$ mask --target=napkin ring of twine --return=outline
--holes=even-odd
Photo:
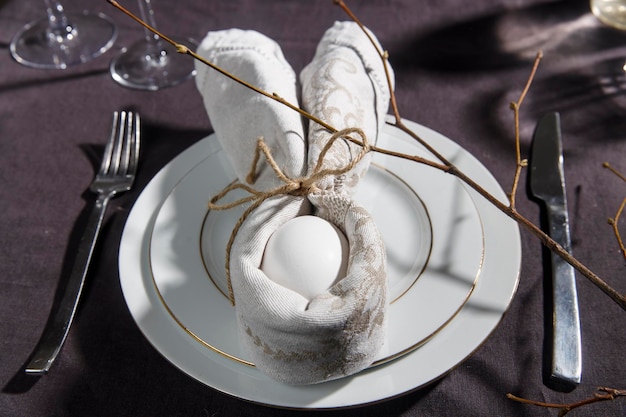
[[[254,156],[249,173],[246,178],[247,184],[236,181],[227,186],[210,200],[208,206],[209,210],[227,210],[251,202],[252,203],[239,218],[232,231],[227,245],[225,265],[229,300],[234,307],[235,301],[231,280],[230,267],[231,249],[238,231],[249,215],[253,211],[269,198],[280,195],[305,196],[320,190],[316,184],[321,180],[329,176],[335,176],[342,175],[353,169],[371,149],[371,147],[363,130],[355,127],[351,127],[334,132],[321,151],[315,166],[310,175],[293,179],[284,174],[273,157],[271,151],[262,136],[258,138]],[[332,169],[323,169],[323,163],[327,154],[335,142],[343,138],[361,147],[361,151],[344,166]],[[261,153],[276,175],[284,184],[273,189],[263,192],[255,190],[251,185],[255,183],[258,176],[257,169],[260,159]],[[221,204],[216,204],[229,193],[240,188],[251,195],[229,203]],[[350,136],[352,134],[358,135],[361,139],[356,139]]]

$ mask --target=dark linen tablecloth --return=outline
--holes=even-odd
[[[598,386],[626,389],[626,313],[580,275],[578,281],[583,337],[583,381],[574,391],[564,393],[544,386],[546,326],[542,247],[536,239],[522,229],[523,262],[517,294],[496,330],[475,353],[436,383],[393,399],[355,409],[325,411],[280,410],[235,399],[197,382],[170,364],[142,335],[124,301],[118,275],[118,251],[125,220],[141,190],[168,161],[213,131],[193,82],[151,93],[124,88],[112,81],[108,71],[109,60],[124,47],[142,36],[142,28],[103,1],[66,0],[66,10],[73,11],[86,7],[108,13],[118,24],[119,36],[112,50],[91,62],[64,70],[35,70],[18,65],[9,55],[9,39],[26,23],[44,14],[43,1],[1,0],[0,5],[0,370],[0,415],[9,417],[66,416],[285,416],[308,415],[341,416],[555,416],[557,411],[513,402],[504,395],[509,392],[539,401],[569,403],[592,396]],[[626,35],[601,25],[590,13],[587,1],[502,0],[354,1],[348,3],[363,22],[375,32],[389,53],[396,73],[398,105],[404,117],[443,133],[477,157],[509,191],[515,166],[513,116],[508,104],[518,98],[539,48],[545,55],[521,112],[522,153],[527,154],[536,120],[547,111],[561,112],[574,254],[619,291],[626,293],[626,265],[608,223],[626,194],[626,184],[600,165],[606,160],[626,174],[626,91],[615,90],[626,55]],[[95,254],[78,314],[59,358],[48,375],[38,378],[23,375],[23,369],[45,326],[57,289],[71,265],[84,219],[83,209],[93,196],[86,192],[108,135],[112,111],[128,108],[137,110],[144,118],[140,171],[134,189],[112,201]],[[157,22],[165,33],[202,38],[207,31],[235,27],[258,30],[279,42],[296,73],[311,60],[320,35],[336,20],[348,19],[331,1],[188,0],[175,2],[154,1]],[[626,398],[612,402],[590,405],[570,413],[576,416],[626,416]],[[535,223],[540,221],[539,206],[527,198],[523,172],[517,201],[518,209]],[[123,3],[137,11],[134,0]]]

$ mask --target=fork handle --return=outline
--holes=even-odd
[[[47,373],[52,365],[61,349],[66,338],[77,309],[78,304],[98,235],[102,225],[105,212],[111,195],[99,194],[91,210],[85,229],[81,238],[72,270],[63,293],[62,297],[51,313],[43,333],[25,370],[26,374],[37,375],[42,375]]]

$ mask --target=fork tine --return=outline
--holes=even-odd
[[[126,129],[127,118],[127,114],[125,111],[121,111],[119,118],[119,123],[116,134],[112,155],[111,160],[111,164],[108,173],[112,175],[119,175],[120,164],[122,161],[124,141],[124,133]]]
[[[139,114],[133,113],[132,118],[134,122],[132,128],[131,136],[130,157],[129,165],[127,174],[133,177],[136,175],[139,157],[140,141],[140,119]]]
[[[117,135],[119,123],[119,114],[117,111],[113,113],[113,119],[110,137],[106,145],[103,156],[99,173],[101,175],[105,175],[109,170],[111,163],[113,152],[114,143],[115,143]]]
[[[120,159],[120,165],[117,174],[121,176],[127,175],[129,167],[134,138],[134,133],[133,129],[134,121],[133,113],[128,111],[123,133],[123,137],[122,142],[120,145],[121,152]]]

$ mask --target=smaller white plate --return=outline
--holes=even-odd
[[[378,161],[361,181],[354,198],[372,214],[380,231],[386,247],[391,304],[389,308],[387,336],[383,350],[375,363],[379,364],[409,352],[424,343],[451,320],[468,299],[479,276],[483,258],[483,234],[481,222],[474,203],[457,178],[408,161],[390,161],[376,155],[373,160]],[[235,310],[227,300],[227,287],[224,262],[227,243],[234,226],[245,207],[223,211],[208,211],[207,202],[223,188],[234,181],[236,177],[224,161],[228,159],[224,151],[217,151],[191,169],[168,195],[158,213],[151,238],[150,259],[155,289],[173,319],[205,347],[245,364],[252,364],[239,343]],[[213,135],[205,140],[217,142],[217,138]]]

